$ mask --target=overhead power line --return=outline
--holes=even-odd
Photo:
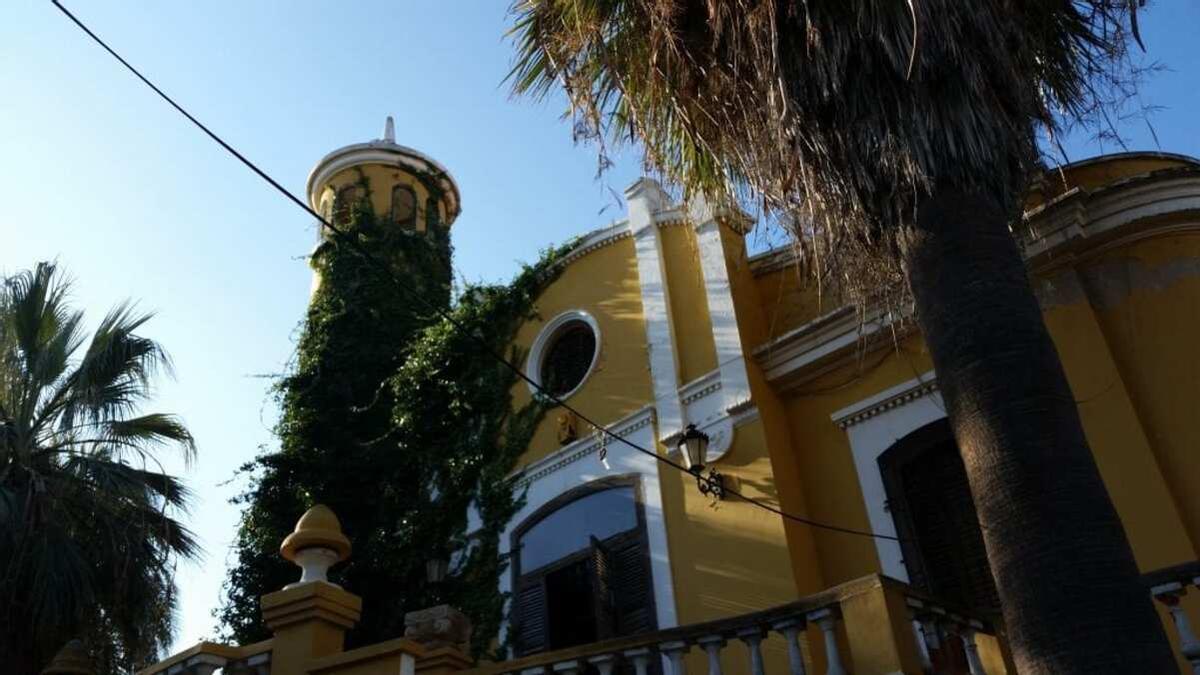
[[[378,266],[394,283],[396,287],[410,298],[416,300],[480,346],[483,351],[534,389],[548,401],[570,412],[604,436],[690,476],[695,476],[683,465],[650,449],[641,446],[607,428],[564,401],[527,375],[524,370],[494,350],[487,340],[466,328],[445,309],[437,306],[409,288],[395,275],[390,266],[377,258],[355,238],[319,214],[205,125],[169,96],[126,60],[57,0],[51,0],[55,7],[150,89],[214,141],[285,197],[314,218],[340,242],[352,248],[366,260]],[[822,522],[787,512],[780,508],[725,486],[724,491],[746,502],[790,521],[833,532],[900,542],[899,537]],[[716,487],[714,479],[703,476],[695,477]]]

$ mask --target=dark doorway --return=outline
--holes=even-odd
[[[549,651],[597,641],[596,607],[594,607],[591,574],[586,560],[580,560],[546,574],[545,581],[549,621]]]
[[[905,566],[913,585],[954,606],[989,616],[999,612],[999,603],[964,465],[947,420],[943,419],[921,428],[900,440],[879,457],[889,508],[900,536]]]

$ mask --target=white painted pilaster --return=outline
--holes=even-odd
[[[722,406],[726,410],[748,401],[751,395],[735,305],[732,295],[727,253],[720,230],[719,213],[701,195],[692,198],[688,206],[689,217],[696,230],[700,261],[706,293],[721,384]]]
[[[647,178],[641,178],[625,190],[629,208],[629,227],[634,236],[648,351],[660,440],[682,431],[684,424],[683,412],[678,392],[679,382],[679,369],[659,230],[653,215],[669,206],[668,197],[659,184]]]

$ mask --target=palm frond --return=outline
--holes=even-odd
[[[515,94],[542,98],[562,86],[578,131],[601,144],[638,142],[652,166],[685,189],[723,202],[752,198],[772,212],[787,214],[808,227],[793,233],[804,254],[863,290],[890,286],[902,277],[896,256],[898,231],[912,222],[916,204],[937,186],[961,189],[1011,205],[1039,164],[1036,132],[1095,117],[1126,93],[1137,75],[1128,57],[1132,2],[1128,0],[1060,0],[1018,4],[1000,0],[896,2],[869,0],[518,0],[512,7],[516,57],[508,80]]]
[[[181,480],[162,471],[156,455],[166,444],[179,446],[190,464],[196,452],[194,439],[177,416],[161,413],[140,414],[141,405],[150,399],[155,375],[172,372],[169,358],[159,344],[138,334],[151,316],[124,302],[104,316],[83,353],[82,314],[67,307],[67,284],[50,264],[5,279],[0,294],[0,626],[0,659],[8,664],[14,652],[30,659],[13,667],[35,673],[65,640],[82,635],[104,640],[103,660],[114,670],[129,670],[150,660],[169,640],[175,606],[173,572],[176,559],[202,555],[196,537],[174,516],[187,510],[192,495]]]

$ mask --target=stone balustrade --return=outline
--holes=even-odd
[[[1151,572],[1143,576],[1153,598],[1167,610],[1175,627],[1177,649],[1190,666],[1194,675],[1200,675],[1200,639],[1197,638],[1182,602],[1192,587],[1200,588],[1200,561],[1194,561]]]
[[[990,622],[953,611],[896,580],[872,574],[788,604],[753,613],[634,636],[618,638],[501,662],[483,664],[462,675],[579,675],[586,670],[601,675],[613,675],[618,664],[636,675],[649,675],[656,661],[661,661],[666,675],[687,675],[684,656],[694,649],[707,665],[707,675],[723,675],[723,658],[730,643],[742,643],[745,665],[736,670],[754,675],[765,675],[762,643],[770,636],[781,638],[786,648],[789,675],[848,675],[852,664],[855,675],[936,672],[932,659],[944,646],[929,640],[959,639],[965,649],[972,673],[999,674],[1006,671],[997,649],[992,650],[1000,666],[986,671],[975,639],[979,635],[994,636]]]
[[[947,609],[935,601],[910,594],[906,601],[909,608],[923,672],[936,675],[943,672],[956,672],[954,654],[961,654],[969,675],[987,675],[988,671],[981,658],[978,640],[979,634],[995,635],[989,624],[980,619],[967,617]]]

